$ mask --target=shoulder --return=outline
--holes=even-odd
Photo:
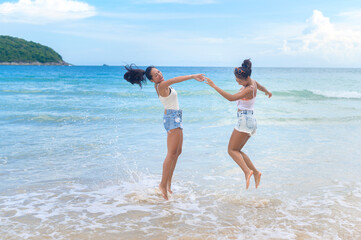
[[[159,93],[162,93],[162,95],[166,95],[167,97],[169,95],[169,91],[171,91],[168,89],[172,89],[172,87],[166,84],[164,84],[164,81],[158,84],[158,89]]]
[[[255,89],[253,88],[257,89],[257,81],[253,80],[252,79],[252,84],[248,86],[250,89]]]
[[[158,83],[157,85],[158,89],[166,89],[168,87],[167,83],[166,85],[164,80],[163,82]]]
[[[254,89],[255,87],[253,83],[252,85],[250,85],[244,88],[245,89],[249,91]]]

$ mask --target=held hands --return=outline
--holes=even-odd
[[[192,78],[200,82],[206,81],[205,83],[209,85],[214,88],[216,86],[211,79],[210,79],[206,77],[205,78],[205,74],[194,74],[193,73]]]
[[[200,82],[203,82],[205,79],[205,74],[194,74],[193,73],[192,78]]]

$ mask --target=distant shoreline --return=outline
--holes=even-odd
[[[49,62],[45,63],[35,62],[0,62],[0,65],[15,66],[69,66],[73,65],[65,62]]]

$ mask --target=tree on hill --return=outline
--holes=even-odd
[[[38,62],[43,64],[48,63],[56,63],[65,64],[65,63],[60,55],[52,49],[46,46],[30,41],[26,41],[26,40],[9,36],[0,36],[0,62],[15,63],[31,63]]]

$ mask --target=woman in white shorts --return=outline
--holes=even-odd
[[[206,77],[206,83],[216,90],[221,95],[228,100],[237,102],[238,111],[237,114],[238,122],[234,129],[229,142],[228,149],[228,153],[244,172],[246,180],[246,189],[248,189],[251,176],[254,176],[256,188],[260,185],[261,173],[255,167],[248,156],[241,150],[251,136],[256,133],[257,125],[256,119],[253,114],[255,101],[257,94],[257,89],[264,92],[269,98],[273,94],[256,81],[252,79],[251,80],[252,66],[251,60],[247,59],[243,61],[242,66],[234,69],[234,73],[238,84],[243,86],[242,87],[239,92],[233,95],[216,86],[212,80]]]

